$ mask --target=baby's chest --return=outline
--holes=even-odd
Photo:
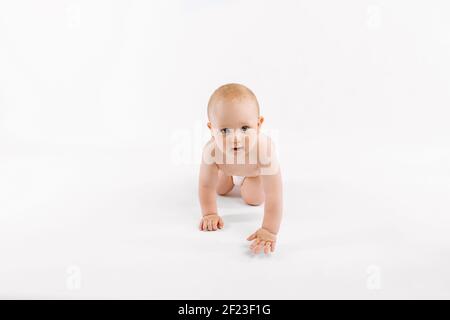
[[[245,165],[223,164],[218,164],[219,169],[223,171],[226,175],[231,176],[256,176],[260,175],[260,171],[258,166],[256,165]]]

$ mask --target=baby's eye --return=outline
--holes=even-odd
[[[244,132],[245,132],[249,129],[251,128],[248,126],[244,126],[240,129]]]
[[[220,130],[221,133],[225,135],[226,134],[230,133],[230,129],[228,128],[224,128]]]

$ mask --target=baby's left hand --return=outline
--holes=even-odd
[[[274,252],[275,248],[276,240],[276,234],[274,234],[263,228],[260,228],[246,239],[249,241],[254,240],[252,244],[250,246],[250,250],[254,253],[259,253],[264,247],[264,252],[265,254],[269,254],[270,252]]]

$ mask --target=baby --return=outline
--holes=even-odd
[[[227,84],[218,88],[212,95],[208,104],[208,121],[207,125],[211,132],[211,138],[204,147],[199,177],[199,198],[202,211],[202,217],[199,228],[204,231],[215,231],[224,227],[224,222],[218,214],[216,199],[216,194],[225,195],[232,190],[234,185],[239,185],[242,198],[248,205],[257,206],[265,202],[262,226],[247,238],[251,243],[250,248],[253,253],[258,253],[263,250],[266,255],[274,251],[282,216],[282,184],[281,175],[273,144],[270,138],[259,132],[264,119],[260,114],[258,102],[253,92],[245,86],[238,84]]]

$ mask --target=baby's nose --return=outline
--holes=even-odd
[[[239,131],[241,130],[235,130],[234,135],[234,143],[236,144],[240,144],[242,140],[242,136],[243,137],[241,132]]]

